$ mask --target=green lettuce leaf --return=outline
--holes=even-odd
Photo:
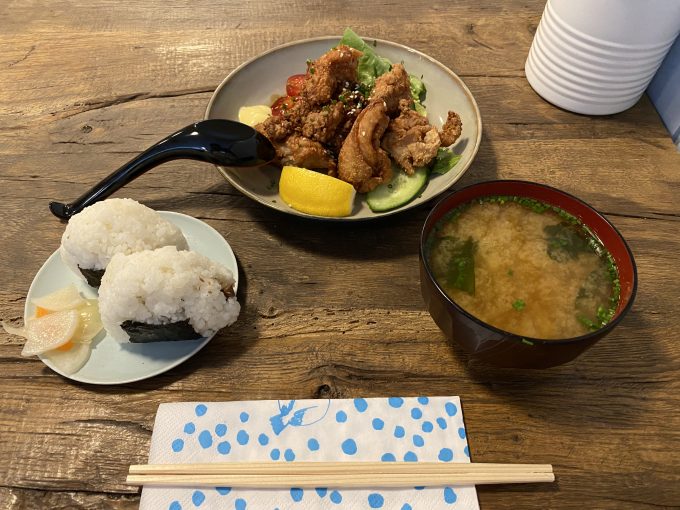
[[[444,148],[439,148],[432,167],[432,173],[440,174],[441,175],[446,173],[452,169],[457,164],[461,158],[461,155],[454,153],[452,150]]]
[[[379,56],[372,47],[364,41],[353,31],[349,28],[346,28],[340,43],[356,49],[364,54],[359,58],[357,71],[358,77],[358,81],[363,85],[365,94],[369,95],[373,88],[377,77],[391,70],[392,64],[388,59]],[[410,87],[412,97],[414,101],[414,109],[420,114],[426,116],[426,111],[423,105],[426,95],[426,87],[421,79],[413,75],[409,75]]]
[[[369,94],[375,83],[375,79],[391,69],[391,64],[389,60],[376,54],[372,47],[366,43],[354,32],[348,27],[344,32],[340,43],[356,49],[363,53],[358,62],[358,80],[366,89]]]
[[[423,103],[426,97],[426,87],[421,79],[414,75],[410,74],[409,76],[410,86],[410,90],[414,103],[414,110],[426,117],[427,113]]]

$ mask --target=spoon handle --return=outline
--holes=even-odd
[[[273,148],[269,142],[252,128],[236,122],[216,119],[199,122],[188,126],[168,136],[128,162],[105,178],[70,204],[58,202],[50,202],[49,209],[55,216],[66,220],[86,207],[106,198],[125,185],[152,168],[173,159],[194,159],[227,166],[256,166],[270,161],[275,155]]]
[[[175,150],[164,150],[156,144],[109,175],[96,185],[70,204],[66,204],[58,202],[50,202],[49,207],[54,215],[62,219],[68,219],[73,215],[81,211],[86,207],[106,198],[125,185],[152,168],[166,161],[183,157]]]

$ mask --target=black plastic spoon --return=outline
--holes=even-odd
[[[190,159],[204,161],[223,166],[240,167],[259,166],[272,161],[275,157],[275,151],[268,139],[249,126],[235,121],[213,119],[194,123],[174,133],[152,146],[108,176],[72,203],[51,202],[49,206],[52,213],[62,219],[68,219],[89,205],[106,198],[126,184],[130,182],[152,168],[168,161],[178,159]]]

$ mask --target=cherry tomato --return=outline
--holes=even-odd
[[[304,86],[305,76],[304,74],[296,74],[288,78],[286,84],[286,92],[288,96],[294,97],[299,95],[302,91]]]
[[[279,98],[273,103],[272,107],[272,115],[279,116],[283,115],[286,111],[292,107],[294,103],[293,97],[285,96]]]

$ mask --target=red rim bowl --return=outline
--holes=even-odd
[[[449,195],[437,203],[428,216],[421,234],[420,247],[420,274],[421,292],[429,312],[436,323],[449,339],[458,344],[474,359],[500,367],[527,368],[547,368],[569,362],[610,332],[619,324],[633,304],[637,287],[637,271],[633,255],[624,239],[615,227],[602,215],[583,201],[569,194],[546,185],[526,181],[499,180],[474,184]],[[524,337],[496,328],[471,315],[449,298],[436,282],[427,264],[424,251],[426,241],[433,227],[447,212],[474,199],[498,195],[525,197],[556,206],[579,219],[602,243],[612,256],[618,269],[621,290],[616,313],[610,322],[598,330],[581,336],[566,339],[550,340]]]

